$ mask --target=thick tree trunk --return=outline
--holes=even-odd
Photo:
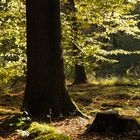
[[[72,39],[73,45],[72,43],[73,56],[77,56],[81,53],[80,50],[74,42],[76,42],[76,41],[78,37],[77,38],[78,27],[77,23],[76,12],[75,4],[74,0],[69,0],[67,1],[68,5],[67,8],[69,12],[68,20],[73,23],[71,24],[72,34]],[[76,65],[75,63],[75,73],[74,80],[73,84],[76,84],[87,83],[87,80],[86,73],[84,65],[80,64],[78,64],[78,61]],[[80,63],[82,63],[82,60],[83,62],[81,55],[78,59],[80,60],[77,60],[81,62]]]
[[[80,112],[69,96],[66,91],[65,86],[65,80],[63,64],[62,51],[60,46],[61,38],[61,32],[60,13],[59,0],[32,0],[34,1],[27,0],[26,4],[27,8],[27,78],[24,98],[23,105],[22,109],[27,110],[33,117],[42,118],[48,116],[55,118],[62,114],[63,115],[70,115],[71,113]]]

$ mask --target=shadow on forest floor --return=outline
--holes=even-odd
[[[104,139],[113,140],[117,139],[124,140],[134,140],[137,138],[132,135],[126,137],[126,135],[122,136],[123,135],[117,135],[119,136],[112,135],[108,136],[104,134],[83,135],[84,131],[86,130],[86,126],[92,122],[97,112],[101,112],[107,110],[114,109],[112,110],[117,110],[121,115],[125,115],[130,116],[136,118],[140,123],[140,89],[139,87],[119,86],[114,86],[110,87],[104,86],[95,86],[90,84],[86,84],[84,85],[68,86],[69,93],[80,109],[85,113],[90,116],[92,118],[88,120],[80,117],[72,118],[71,117],[61,121],[57,122],[53,122],[49,125],[59,130],[59,132],[64,134],[75,140],[100,140]],[[13,93],[2,93],[4,92],[0,93],[0,120],[1,122],[8,118],[12,115],[19,113],[19,110],[22,102],[23,96],[23,92],[11,94]],[[23,139],[25,138],[18,134],[19,133],[12,132],[12,133],[0,138],[2,140],[9,139]]]

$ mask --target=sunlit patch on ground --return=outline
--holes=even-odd
[[[122,86],[115,87],[97,86],[89,84],[85,85],[75,86],[68,86],[69,92],[69,93],[82,111],[89,116],[90,116],[90,119],[86,119],[81,117],[74,117],[76,118],[70,117],[68,118],[60,121],[52,122],[48,125],[56,129],[58,134],[64,134],[74,140],[102,140],[100,139],[108,140],[112,140],[112,139],[117,136],[111,135],[113,136],[100,135],[102,134],[83,135],[86,129],[91,123],[94,119],[97,112],[100,112],[113,109],[113,110],[117,110],[121,115],[125,115],[130,116],[136,118],[140,123],[140,88],[136,87]],[[7,118],[19,112],[22,102],[23,97],[23,93],[5,93],[7,94],[2,93],[0,96],[0,120],[1,122],[5,120]],[[21,136],[25,133],[24,132],[19,130],[12,133],[4,137],[0,137],[0,140],[10,140],[12,139],[14,140],[23,139],[25,140],[28,139]],[[39,124],[37,125],[42,127],[46,129],[46,124]],[[55,134],[54,137],[58,137]],[[46,138],[47,136],[42,135]],[[40,136],[42,132],[41,133],[39,132]],[[125,139],[127,140],[126,136],[125,138]]]

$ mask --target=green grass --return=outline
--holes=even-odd
[[[72,86],[69,88],[70,94],[79,107],[85,114],[91,115],[95,116],[96,112],[105,110],[110,109],[116,109],[120,108],[122,109],[121,112],[125,112],[123,114],[127,113],[127,115],[139,117],[138,113],[139,112],[135,111],[135,108],[139,107],[140,103],[139,104],[140,94],[140,89],[139,87],[131,86],[101,86],[103,85],[99,86],[92,85],[88,86],[84,85],[79,86]]]
[[[140,93],[138,92],[136,92],[134,96],[133,95],[132,99],[140,99]]]
[[[108,98],[115,99],[121,99],[119,100],[124,99],[130,99],[130,98],[132,95],[130,93],[126,92],[119,92],[117,93],[112,93],[108,94]]]
[[[99,78],[92,80],[90,80],[92,84],[96,85],[109,86],[128,86],[126,85],[133,86],[139,86],[140,84],[140,80],[136,79],[134,79],[127,77],[119,77],[111,76],[113,77],[103,78]]]
[[[0,107],[0,113],[1,117],[3,115],[11,115],[15,113],[16,113],[16,111],[11,109],[3,108],[5,107]]]

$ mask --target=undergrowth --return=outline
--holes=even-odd
[[[19,138],[25,140],[58,140],[70,140],[70,138],[63,134],[50,124],[38,122],[32,122],[32,121],[27,112],[22,112],[18,113],[9,117],[2,122],[0,126],[0,128],[2,131],[1,133],[0,131],[0,136],[4,137],[3,138],[8,135],[13,134],[18,135]]]
[[[7,128],[6,125],[4,130],[0,128],[3,132],[4,136],[1,136],[2,140],[6,139],[7,137],[13,139],[13,134],[15,134],[21,138],[18,139],[23,140],[21,139],[28,140],[70,140],[70,138],[75,138],[82,132],[86,129],[85,125],[81,126],[82,121],[78,119],[79,124],[77,124],[77,120],[73,119],[72,123],[68,123],[72,120],[69,119],[59,123],[54,125],[53,122],[51,124],[38,122],[30,122],[27,128],[26,126],[28,119],[23,116],[23,114],[19,114],[19,112],[21,105],[23,97],[23,92],[17,92],[19,93],[14,92],[10,93],[4,92],[1,91],[0,98],[0,121],[3,121],[13,116],[18,116],[11,119],[15,120],[11,122],[7,122]],[[110,109],[116,110],[122,115],[126,116],[125,115],[133,117],[138,120],[139,123],[140,121],[140,101],[139,103],[140,95],[140,88],[137,86],[125,86],[108,86],[106,82],[107,86],[101,85],[97,86],[94,84],[87,84],[68,86],[69,93],[72,97],[73,99],[81,110],[83,112],[88,115],[93,117],[94,118],[97,112],[101,112],[107,110],[112,110]],[[10,127],[14,128],[15,129],[10,129],[11,132],[7,133]],[[101,137],[99,134],[99,138],[102,139]],[[69,137],[65,136],[68,135]],[[74,127],[75,124],[75,129]],[[111,81],[110,84],[111,85]]]

